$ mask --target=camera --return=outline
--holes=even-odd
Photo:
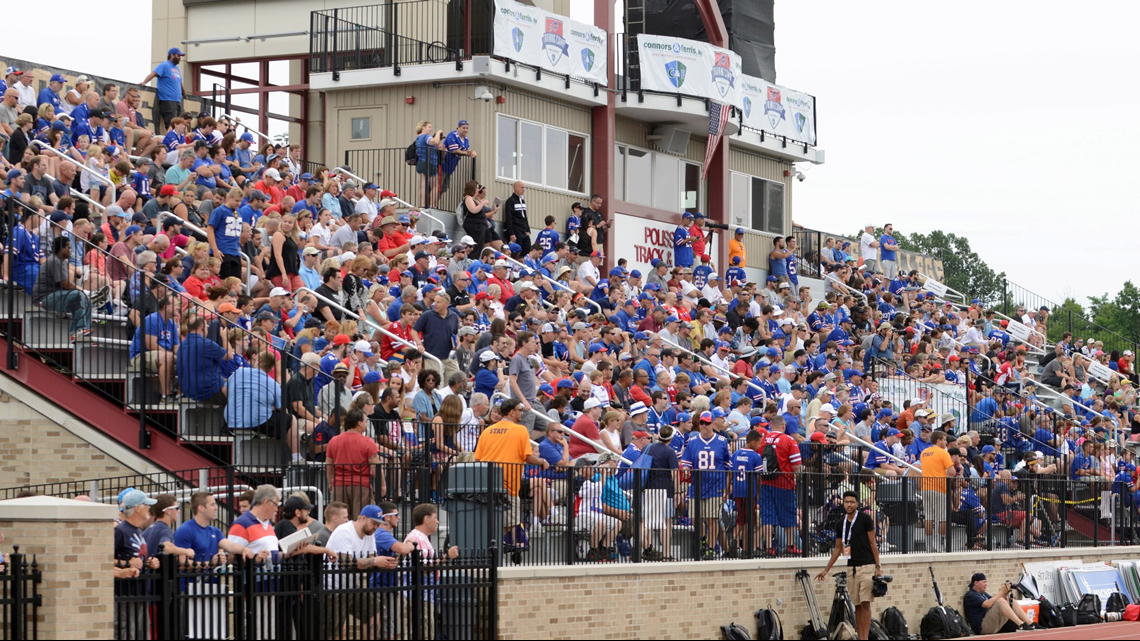
[[[796,172],[795,177],[799,182],[803,182],[806,178],[806,175],[802,172]]]
[[[873,578],[872,595],[876,598],[884,597],[888,591],[888,584],[893,580],[893,576],[889,575],[886,575]]]
[[[727,224],[717,223],[710,221],[706,220],[705,225],[707,227],[713,229],[728,230],[729,228]]]

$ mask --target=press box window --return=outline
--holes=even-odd
[[[521,180],[527,183],[563,191],[586,194],[586,182],[588,137],[559,128],[500,115],[498,119],[497,138],[497,178],[505,180]]]

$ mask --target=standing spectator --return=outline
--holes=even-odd
[[[694,518],[700,519],[699,531],[702,543],[702,555],[706,557],[716,556],[715,548],[720,538],[719,518],[729,487],[726,481],[727,472],[730,468],[730,457],[727,439],[714,432],[712,412],[703,412],[699,418],[699,433],[689,438],[679,462],[682,468],[693,471],[694,481],[691,487],[691,499],[700,506],[694,509]],[[722,549],[727,549],[727,545],[722,545]],[[794,509],[794,496],[791,500]],[[697,495],[697,486],[701,494]]]
[[[596,230],[596,236],[594,240],[595,245],[594,249],[601,251],[605,249],[606,234],[606,230],[612,223],[604,219],[601,211],[604,200],[602,196],[598,194],[593,194],[589,203],[589,207],[582,210],[582,225],[584,230],[586,227],[586,220],[589,219]]]
[[[168,50],[167,60],[157,66],[142,82],[140,86],[145,86],[153,79],[157,77],[158,120],[160,125],[160,129],[168,127],[173,120],[182,114],[182,101],[185,97],[185,93],[182,83],[182,77],[178,65],[186,54],[176,47]]]
[[[537,404],[537,377],[530,358],[539,348],[539,342],[535,335],[527,331],[522,331],[516,336],[517,350],[511,359],[508,371],[509,391],[511,396],[521,400],[525,411],[522,417],[523,424],[534,434],[538,434],[539,439],[545,430],[545,421],[540,425],[536,425],[536,414],[532,410]]]
[[[480,254],[484,246],[493,240],[493,219],[494,213],[498,208],[491,205],[487,199],[486,188],[474,180],[470,180],[464,185],[463,205],[460,209],[461,225],[472,241],[471,251],[474,256]]]
[[[691,268],[694,262],[694,251],[692,246],[694,242],[694,238],[690,235],[689,224],[692,220],[692,214],[686,211],[682,213],[682,223],[678,225],[673,234],[674,256],[674,261],[677,267],[687,268]]]
[[[244,196],[242,189],[234,188],[227,194],[224,205],[214,208],[210,215],[206,230],[209,244],[214,256],[221,258],[222,264],[218,276],[223,280],[230,277],[242,278],[242,265],[240,241],[242,230],[242,220],[237,211]]]
[[[680,482],[678,474],[679,464],[677,453],[669,444],[674,439],[675,431],[671,425],[662,425],[657,434],[656,441],[646,446],[642,453],[651,458],[651,465],[644,484],[644,511],[643,520],[647,533],[646,547],[641,556],[646,560],[672,561],[671,545],[672,518],[675,506],[681,501],[677,493]],[[660,552],[653,548],[652,532],[657,532],[660,543]]]
[[[729,264],[738,267],[742,268],[747,266],[747,252],[743,241],[744,235],[744,229],[738,226],[735,230],[733,239],[729,240]],[[734,259],[739,258],[739,263]]]
[[[511,398],[503,402],[499,409],[502,419],[484,430],[478,441],[474,454],[477,461],[501,464],[505,488],[508,495],[510,509],[503,522],[505,532],[510,532],[518,525],[522,525],[522,514],[519,492],[524,464],[538,466],[545,470],[549,469],[549,463],[534,453],[527,428],[522,425],[523,405],[519,399]]]
[[[374,466],[380,465],[379,448],[374,438],[365,435],[364,430],[367,425],[362,411],[354,409],[348,412],[344,420],[344,430],[330,440],[326,452],[327,459],[326,472],[333,499],[347,504],[350,518],[355,518],[363,507],[372,502],[372,482]]]
[[[893,280],[896,276],[898,272],[898,264],[897,253],[900,249],[897,241],[893,236],[893,224],[889,223],[884,226],[884,234],[879,238],[880,260],[880,267],[885,277],[889,280]]]
[[[188,549],[193,552],[193,562],[220,565],[226,561],[225,553],[244,556],[248,559],[253,556],[250,551],[226,538],[220,529],[212,525],[218,518],[218,507],[215,498],[208,492],[200,491],[192,494],[190,498],[190,510],[192,517],[175,531],[173,539],[174,545],[180,548]]]
[[[360,571],[395,568],[397,560],[393,555],[377,556],[377,536],[385,518],[384,513],[377,505],[364,505],[355,520],[343,523],[335,529],[329,537],[326,547],[332,553],[340,556],[343,563],[352,563]],[[335,594],[326,601],[326,633],[328,638],[336,638],[342,627],[349,624],[347,620],[349,614],[361,624],[361,634],[368,638],[378,638],[380,634],[382,604],[380,594],[371,591],[361,592],[364,582],[338,573],[328,578],[329,587],[339,590],[352,590],[356,592]]]
[[[448,190],[451,176],[458,167],[460,155],[476,159],[477,153],[470,149],[470,142],[468,138],[469,124],[466,119],[461,119],[458,123],[456,129],[449,133],[443,143],[447,153],[442,166],[443,175],[440,193],[444,193]]]
[[[148,548],[144,533],[151,520],[149,508],[157,502],[135,488],[124,493],[119,502],[122,520],[114,527],[114,555],[115,567],[133,570],[132,575],[136,576],[145,567],[153,570],[158,568],[158,560]],[[149,638],[149,619],[146,603],[141,600],[116,603],[114,607],[115,638],[128,640]],[[116,582],[115,596],[139,597],[145,594],[142,585]]]
[[[769,254],[769,277],[776,277],[778,281],[788,280],[787,263],[787,259],[794,253],[786,248],[786,240],[782,237],[776,237],[773,241],[773,248]]]
[[[861,237],[860,242],[860,252],[863,259],[863,271],[868,271],[874,273],[881,273],[881,267],[878,260],[878,250],[880,243],[874,236],[874,224],[867,224]]]
[[[504,216],[504,227],[503,234],[505,243],[517,243],[520,251],[515,256],[516,260],[522,255],[529,253],[532,244],[530,236],[530,227],[527,215],[527,205],[525,197],[525,184],[521,180],[513,182],[513,192],[502,205]]]
[[[771,418],[770,431],[763,441],[760,450],[762,454],[767,447],[774,448],[778,464],[778,474],[772,479],[761,479],[760,498],[762,533],[768,556],[777,556],[774,527],[784,528],[787,552],[791,556],[800,556],[800,551],[795,545],[796,536],[795,477],[801,466],[801,452],[795,440],[785,432],[786,422],[784,416],[776,415]]]
[[[428,121],[421,121],[416,128],[416,137],[414,143],[416,154],[416,172],[419,178],[419,200],[420,206],[430,208],[435,206],[435,197],[434,180],[439,170],[439,150],[443,146],[441,137],[442,131],[434,132],[432,123]]]
[[[447,294],[439,293],[435,297],[430,310],[420,315],[413,328],[422,338],[425,351],[442,361],[443,370],[441,374],[444,380],[449,380],[451,375],[460,371],[457,362],[451,357],[459,329],[459,315],[450,308],[451,299]]]
[[[924,523],[927,551],[940,553],[944,551],[943,538],[946,534],[948,516],[949,490],[950,479],[954,474],[955,469],[947,447],[947,433],[939,430],[932,433],[931,446],[922,451],[920,457],[922,472],[922,488],[921,493],[925,518]],[[935,534],[935,524],[939,530]]]
[[[178,546],[174,541],[174,529],[180,509],[177,501],[173,495],[167,494],[162,494],[155,497],[155,504],[150,506],[150,511],[153,522],[144,532],[144,537],[148,550],[155,554],[163,553],[177,555],[185,561],[192,560],[196,554],[194,550]]]
[[[266,275],[275,286],[282,288],[287,292],[294,292],[305,285],[299,274],[300,266],[299,244],[301,243],[295,215],[287,214],[282,217],[277,230],[271,237],[272,256],[266,269]]]
[[[136,330],[130,346],[129,355],[132,367],[148,373],[157,372],[162,402],[177,402],[177,396],[173,390],[173,380],[175,364],[175,353],[180,343],[178,326],[175,316],[175,296],[163,296],[158,302],[158,310],[144,318],[142,324]]]
[[[451,546],[445,553],[444,559],[437,560],[436,551],[430,539],[435,535],[439,527],[439,519],[436,506],[428,503],[418,505],[413,509],[412,516],[415,527],[406,535],[404,543],[416,547],[425,565],[435,565],[444,560],[453,560],[459,557],[459,550],[457,546]],[[423,638],[435,639],[435,622],[437,611],[436,590],[424,590],[425,603],[422,608],[423,620],[422,624]],[[408,613],[413,612],[409,605]]]

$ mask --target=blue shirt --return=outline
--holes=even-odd
[[[464,151],[468,150],[470,146],[470,142],[468,138],[461,138],[456,130],[454,130],[446,136],[444,143],[446,149],[449,153],[445,156],[442,166],[444,172],[451,175],[458,166],[460,156],[452,152],[463,150]]]
[[[654,366],[646,359],[642,359],[634,366],[634,370],[642,370],[647,372],[649,377],[649,386],[652,387],[656,386],[656,375]]]
[[[800,429],[798,417],[790,413],[784,413],[783,416],[785,420],[785,433],[789,435],[795,435],[800,434]]]
[[[257,219],[260,217],[261,213],[253,208],[248,202],[238,208],[237,212],[243,222],[252,226],[256,224]],[[320,284],[319,280],[317,286],[321,285]]]
[[[1081,451],[1075,455],[1070,468],[1070,478],[1073,480],[1083,480],[1083,477],[1079,477],[1077,474],[1078,471],[1092,469],[1092,461]]]
[[[887,456],[874,449],[869,451],[864,467],[873,470],[888,462]],[[874,443],[875,447],[886,452],[890,452],[892,448],[885,443],[885,439]]]
[[[673,237],[674,241],[674,265],[682,267],[691,267],[694,261],[694,253],[691,245],[687,241],[690,235],[688,229],[681,224],[675,229]]]
[[[182,77],[178,66],[168,60],[161,63],[155,67],[154,72],[157,78],[157,92],[158,100],[163,101],[172,101],[181,102],[182,98]]]
[[[212,176],[206,177],[199,173],[197,178],[194,183],[212,189],[216,188],[217,184],[216,177]],[[211,167],[217,164],[208,158],[204,159],[199,158],[194,161],[190,171],[197,172],[202,167]]]
[[[730,470],[729,463],[730,456],[727,441],[722,436],[715,434],[707,441],[696,431],[685,446],[681,459],[681,465],[686,469],[690,469],[712,473],[700,475],[701,499],[709,499],[717,497],[723,494],[726,484],[725,480],[726,475],[720,471]],[[694,481],[690,489],[691,493],[698,482]]]
[[[499,382],[499,376],[494,372],[488,369],[484,368],[478,371],[475,377],[475,384],[474,391],[477,393],[484,393],[489,397],[493,396],[495,389]]]
[[[197,333],[191,333],[180,347],[176,364],[177,376],[183,394],[192,400],[205,401],[221,391],[225,382],[221,369],[221,364],[226,352],[220,345]]]
[[[693,268],[693,285],[699,289],[703,289],[707,283],[709,275],[715,271],[709,266],[701,265]]]
[[[144,331],[146,336],[157,336],[159,347],[172,352],[180,343],[177,323],[173,319],[165,320],[157,311],[146,317],[143,324],[136,329],[130,348],[129,356],[132,360],[142,352]]]
[[[180,525],[174,534],[173,542],[177,547],[194,550],[195,554],[194,561],[200,563],[207,563],[216,555],[219,549],[218,544],[224,537],[220,529],[211,525],[201,526],[195,520],[191,519]]]
[[[322,283],[319,272],[315,269],[303,265],[299,268],[298,273],[306,287],[316,290]]]
[[[242,229],[242,220],[235,211],[224,205],[222,205],[213,209],[207,225],[214,228],[216,242],[219,250],[226,256],[240,256],[240,244],[239,240]]]
[[[560,241],[560,234],[556,231],[552,229],[542,229],[537,235],[535,239],[535,243],[544,249],[544,254],[554,251],[557,245]]]
[[[797,258],[795,253],[794,253],[785,259],[787,276],[790,282],[794,287],[798,287],[797,262]]]
[[[886,249],[887,244],[897,245],[897,241],[892,236],[884,234],[879,238],[880,246],[880,259],[884,261],[888,260],[893,261],[897,261],[897,251]]]
[[[228,399],[224,414],[227,426],[233,429],[245,429],[258,427],[269,420],[273,410],[281,407],[281,386],[262,370],[250,367],[239,369],[231,375],[227,382]]]
[[[46,103],[51,103],[56,114],[60,114],[61,100],[59,95],[52,91],[50,87],[45,87],[38,93],[37,103],[37,107],[41,106]]]
[[[742,285],[748,280],[747,272],[741,267],[731,267],[726,270],[724,279],[727,285],[731,285],[738,282]]]
[[[759,485],[758,478],[752,473],[760,471],[763,460],[761,455],[754,450],[742,449],[734,453],[731,458],[731,468],[734,472],[733,477],[733,498],[746,499],[749,495],[749,477],[753,476],[752,487],[752,495],[758,499],[759,495]]]
[[[173,129],[167,132],[162,141],[163,146],[171,153],[178,153],[178,145],[184,144],[184,138]]]

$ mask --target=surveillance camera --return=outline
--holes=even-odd
[[[489,102],[493,99],[493,95],[486,86],[477,86],[475,92],[475,99],[480,100],[484,102]]]
[[[798,181],[802,182],[806,179],[806,175],[805,174],[801,172],[797,172],[795,176]]]

